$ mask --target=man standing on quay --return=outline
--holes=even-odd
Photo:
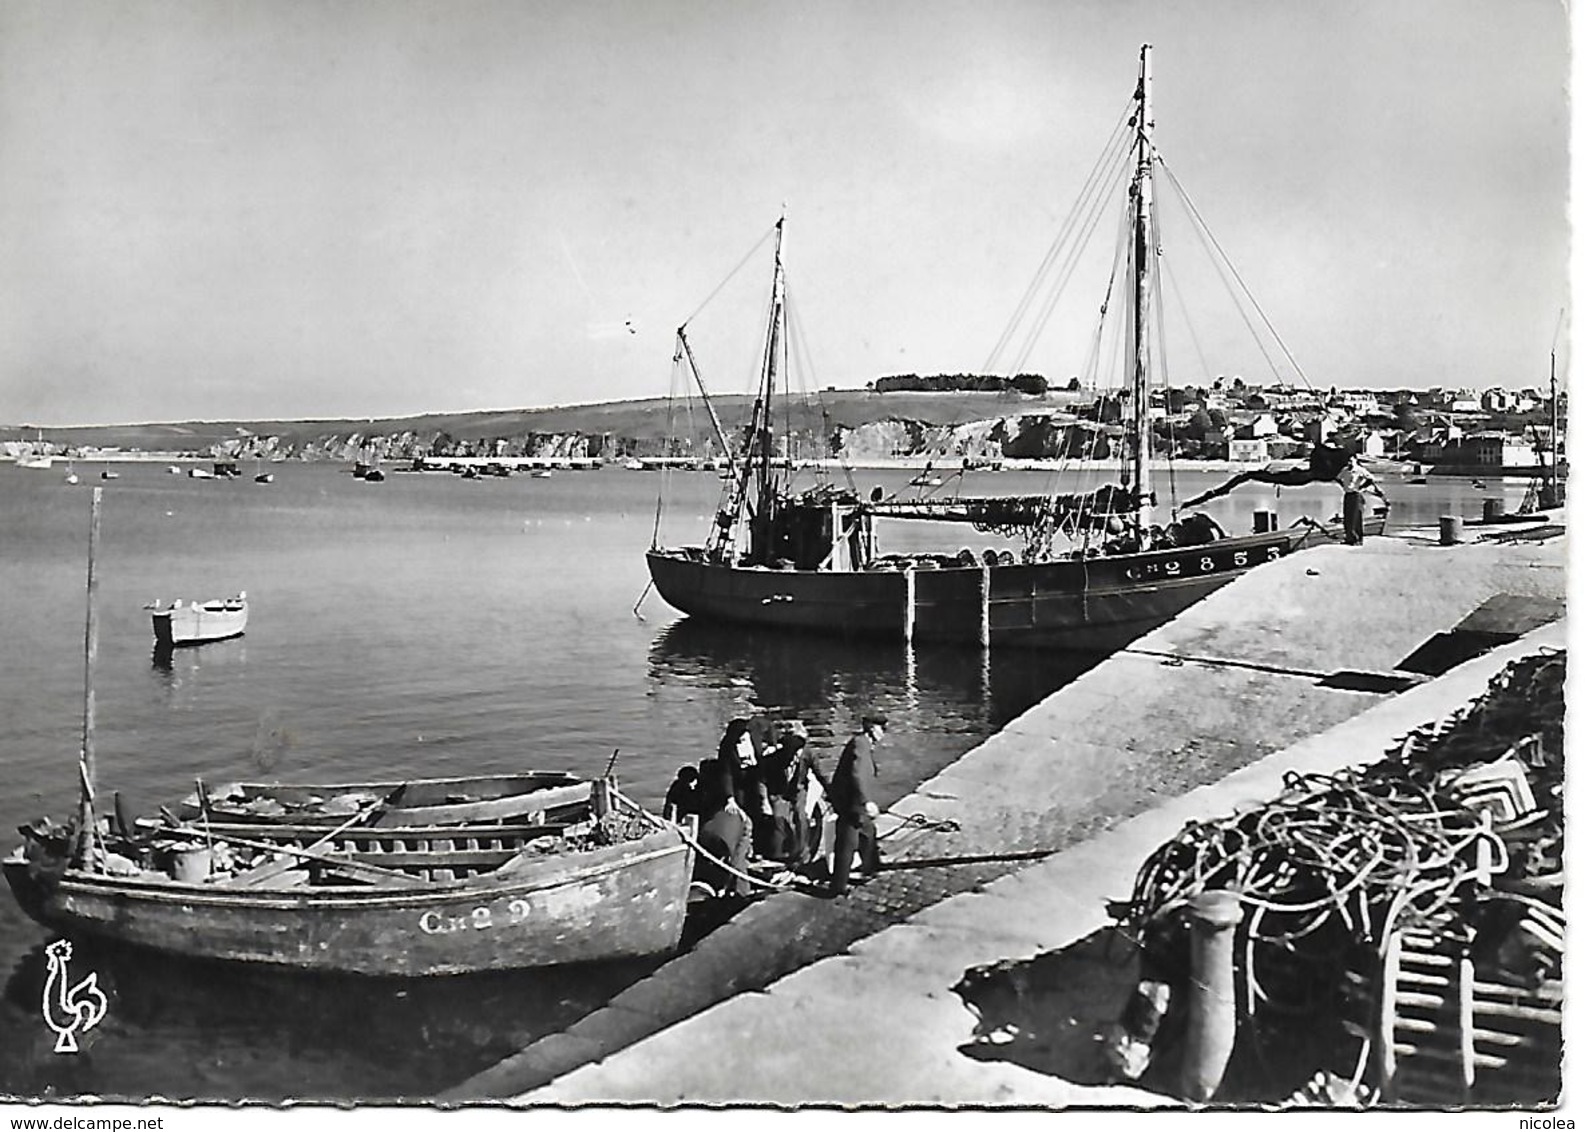
[[[871,714],[863,717],[860,731],[849,739],[840,756],[831,781],[831,802],[837,818],[831,891],[834,896],[846,893],[855,851],[862,854],[864,872],[869,877],[879,871],[879,850],[874,819],[880,812],[874,800],[878,771],[875,749],[884,738],[887,721],[884,716]]]

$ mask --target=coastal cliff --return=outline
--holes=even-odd
[[[193,456],[208,458],[355,462],[373,457],[392,462],[445,458],[554,458],[602,460],[672,456],[706,458],[721,455],[722,445],[705,412],[673,410],[664,400],[361,421],[195,422],[43,429],[43,449],[53,454],[89,457],[94,454]],[[996,394],[878,394],[851,392],[826,398],[819,408],[796,414],[785,434],[789,454],[802,459],[1040,459],[1085,454],[1104,458],[1112,452],[1115,430],[1075,416],[1068,398]],[[745,398],[722,398],[714,403],[729,438],[736,438],[749,407]],[[37,439],[0,440],[0,456],[13,457],[37,447]]]
[[[295,440],[274,436],[239,437],[217,442],[210,453],[220,458],[274,458],[353,461],[371,454],[393,461],[455,457],[502,457],[604,459],[679,456],[717,457],[721,446],[708,436],[676,440],[664,437],[536,431],[460,438],[442,430],[384,432],[358,429]],[[787,446],[797,457],[863,460],[897,457],[951,460],[1017,458],[1040,459],[1087,454],[1106,459],[1113,443],[1106,430],[1064,414],[1026,414],[942,426],[919,420],[887,418],[850,427],[836,425],[827,438],[803,430],[792,433]]]

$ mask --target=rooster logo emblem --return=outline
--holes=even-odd
[[[77,1034],[92,1029],[105,1017],[109,1002],[98,986],[98,975],[92,972],[75,984],[70,984],[67,966],[72,956],[71,942],[62,938],[51,943],[46,948],[48,971],[43,988],[42,1014],[45,1024],[57,1034],[54,1053],[75,1053],[79,1051]]]

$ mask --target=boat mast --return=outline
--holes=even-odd
[[[93,488],[91,514],[87,579],[84,667],[84,709],[79,767],[80,805],[77,856],[78,863],[88,863],[97,834],[94,800],[96,770],[94,741],[95,719],[95,697],[93,674],[97,652],[97,578],[95,569],[100,527],[102,487]]]
[[[758,427],[755,439],[759,446],[759,474],[757,495],[761,514],[768,513],[767,503],[774,489],[773,446],[770,430],[781,354],[785,347],[783,328],[784,316],[784,280],[782,254],[785,220],[784,214],[777,220],[771,304],[762,371],[760,401],[763,411],[763,421],[755,420]]]
[[[731,447],[712,401],[705,387],[689,343],[685,334],[685,327],[679,327],[676,332],[677,350],[674,354],[674,365],[685,356],[709,417],[717,439],[727,459],[729,472],[735,479],[736,467]]]
[[[745,437],[741,470],[732,465],[734,475],[728,508],[720,512],[708,546],[711,558],[736,563],[741,543],[739,532],[747,512],[749,554],[756,562],[768,548],[770,519],[774,504],[775,485],[771,451],[770,424],[778,358],[783,349],[784,287],[782,256],[785,215],[777,220],[771,302],[758,390]]]
[[[1539,503],[1543,509],[1559,506],[1563,500],[1558,474],[1559,436],[1559,408],[1557,392],[1556,369],[1557,342],[1566,313],[1564,308],[1559,314],[1550,355],[1549,382],[1550,417],[1548,446],[1550,457],[1541,447],[1538,439],[1535,446],[1537,459],[1541,467]]]
[[[1150,443],[1149,424],[1149,352],[1147,339],[1150,309],[1153,246],[1151,233],[1153,200],[1151,132],[1153,128],[1152,89],[1149,43],[1141,47],[1139,81],[1136,93],[1135,131],[1136,167],[1132,195],[1133,210],[1132,245],[1133,293],[1130,306],[1131,326],[1128,355],[1134,437],[1133,460],[1133,486],[1138,499],[1135,515],[1136,530],[1143,549],[1151,523]]]
[[[1550,421],[1549,436],[1550,460],[1547,465],[1543,506],[1554,507],[1561,503],[1557,488],[1558,480],[1558,437],[1559,415],[1556,375],[1556,350],[1554,345],[1550,360],[1549,388],[1550,400]]]
[[[749,523],[751,561],[757,564],[766,564],[772,556],[773,531],[780,493],[776,467],[772,426],[778,375],[786,368],[781,364],[786,346],[784,329],[785,299],[782,253],[784,239],[785,217],[784,213],[776,223],[773,279],[760,392],[755,408],[752,443],[757,447],[757,460],[753,462],[757,479],[753,508]]]

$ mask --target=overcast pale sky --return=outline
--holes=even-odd
[[[885,373],[974,371],[982,367],[1133,87],[1140,44],[1154,44],[1156,144],[1315,386],[1542,384],[1567,289],[1569,18],[1560,0],[847,0],[564,0],[546,1],[0,0],[0,421],[49,425],[205,418],[348,417],[527,406],[663,395],[669,383],[672,335],[787,205],[789,276],[819,383],[854,387]],[[1036,349],[1025,368],[1059,377],[1074,371],[1067,342]],[[1213,327],[1196,345],[1230,373],[1247,362]]]

